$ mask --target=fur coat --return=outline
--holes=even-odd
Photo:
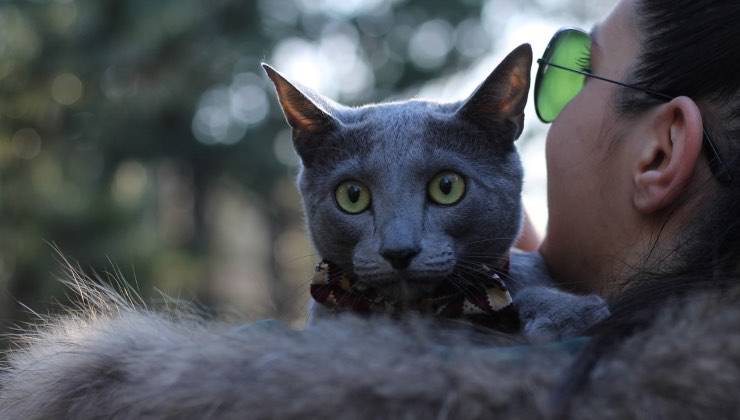
[[[303,331],[263,322],[241,327],[203,319],[187,311],[154,311],[124,298],[107,288],[78,282],[82,305],[63,316],[46,317],[42,325],[18,334],[0,378],[0,419],[375,419],[546,419],[550,396],[573,361],[579,342],[525,345],[499,340],[497,344],[464,328],[433,325],[421,319],[404,322],[369,321],[348,317],[327,321]],[[740,288],[719,294],[703,294],[666,306],[651,327],[624,341],[597,364],[585,389],[574,399],[570,419],[627,419],[740,418]]]

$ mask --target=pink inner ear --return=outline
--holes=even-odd
[[[308,131],[313,131],[318,127],[316,123],[303,113],[299,111],[299,107],[295,106],[295,104],[288,102],[282,103],[287,115],[288,113],[289,120],[293,122],[297,126],[296,128]]]
[[[515,112],[514,105],[520,102],[522,95],[526,95],[526,79],[520,72],[516,71],[511,73],[507,87],[506,94],[502,96],[502,99],[499,105],[499,109],[501,113],[508,114]]]
[[[309,108],[314,106],[308,102],[299,93],[295,92],[293,87],[287,86],[282,81],[278,85],[280,102],[288,119],[294,127],[300,130],[311,131],[317,131],[320,127],[320,123],[314,119],[322,117],[314,110]]]

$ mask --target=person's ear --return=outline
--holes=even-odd
[[[687,97],[678,97],[652,111],[647,122],[649,137],[641,140],[642,142],[637,146],[639,151],[638,160],[633,173],[634,187],[633,203],[637,210],[647,215],[663,209],[675,203],[690,182],[700,157],[703,138],[703,125],[700,109],[694,101]]]

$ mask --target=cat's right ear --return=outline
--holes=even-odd
[[[263,68],[275,86],[279,101],[288,123],[293,129],[301,132],[314,133],[322,132],[332,128],[336,125],[336,120],[318,103],[311,99],[293,84],[268,64],[262,63]]]
[[[518,138],[522,133],[524,118],[524,110],[530,85],[530,75],[533,59],[532,47],[528,44],[523,44],[511,52],[464,103],[458,112],[465,118],[478,124],[484,128],[495,127],[500,127],[501,122],[506,122],[512,125],[514,132],[514,139]]]

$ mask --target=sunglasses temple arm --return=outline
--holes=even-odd
[[[673,97],[657,92],[647,89],[606,78],[587,72],[570,68],[546,61],[542,59],[538,59],[538,64],[545,64],[559,69],[568,71],[586,76],[590,78],[604,81],[618,85],[627,88],[640,91],[662,99],[670,100],[674,99]]]
[[[733,179],[729,169],[721,158],[718,149],[715,144],[711,139],[706,129],[703,129],[703,140],[707,150],[710,154],[709,159],[709,165],[711,170],[717,177],[720,182],[727,184],[731,183]]]

